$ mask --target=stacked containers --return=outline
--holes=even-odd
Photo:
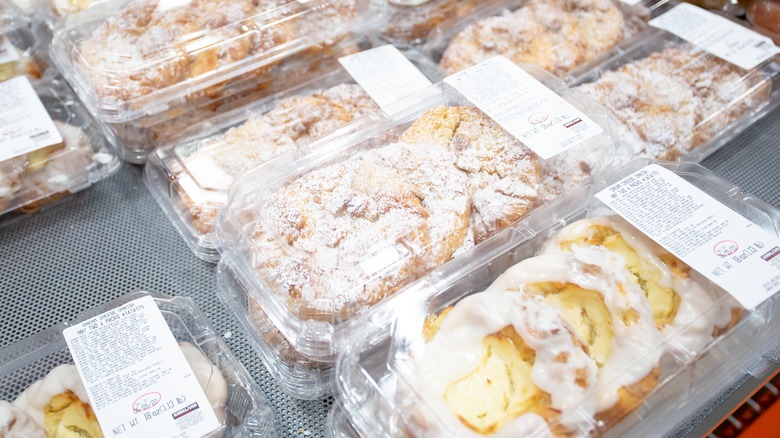
[[[120,308],[130,302],[145,297],[151,297],[162,314],[166,324],[182,349],[187,349],[185,355],[213,407],[222,412],[219,427],[207,436],[248,437],[261,437],[274,436],[274,415],[267,401],[247,372],[216,333],[206,318],[188,297],[171,297],[143,292],[133,292],[89,311],[68,322],[57,325],[0,350],[2,384],[0,388],[0,399],[12,401],[28,388],[39,393],[28,393],[26,399],[31,400],[43,394],[56,395],[55,388],[68,382],[80,382],[79,375],[67,377],[61,373],[62,379],[52,387],[40,384],[33,388],[29,388],[33,383],[45,378],[56,367],[74,362],[62,331],[105,312]],[[17,427],[24,427],[20,419]],[[49,403],[45,400],[42,407]]]
[[[729,294],[682,263],[631,226],[609,216],[613,212],[593,195],[649,164],[640,159],[598,182],[584,187],[528,216],[520,225],[497,235],[490,247],[478,248],[469,260],[443,267],[434,273],[402,311],[395,313],[391,329],[380,329],[350,346],[337,360],[334,390],[344,419],[332,424],[353,426],[364,436],[473,436],[464,423],[481,430],[480,420],[467,412],[482,407],[488,420],[497,423],[497,402],[486,401],[484,395],[509,390],[504,379],[491,371],[489,359],[480,362],[483,352],[495,361],[492,371],[501,368],[515,347],[522,357],[506,367],[518,390],[510,394],[508,411],[519,408],[492,432],[510,434],[525,426],[524,437],[566,433],[623,435],[667,435],[723,390],[760,356],[775,346],[780,327],[772,309],[777,305],[778,294],[747,312]],[[696,164],[660,164],[776,237],[780,235],[780,212],[739,190]],[[558,308],[567,328],[550,332],[553,337],[572,330],[579,334],[599,362],[599,384],[561,393],[569,374],[556,366],[569,363],[577,367],[575,349],[563,356],[548,357],[543,343],[531,340],[555,326],[546,305]],[[628,309],[646,308],[623,324],[612,317],[601,319],[589,297],[597,291],[607,307],[632,294],[639,285],[648,295],[637,289],[639,300]],[[455,363],[468,363],[476,358],[475,366],[466,370],[461,382],[450,381],[442,392],[431,392],[429,370],[446,377]],[[636,283],[601,264],[613,252],[627,256],[615,259],[641,281]],[[501,326],[502,311],[494,306],[507,298],[518,301],[508,307],[518,316],[505,324],[517,329],[515,336]],[[568,409],[545,411],[550,396],[567,398]],[[612,358],[627,353],[628,362],[617,372],[606,374]],[[498,321],[494,335],[491,330],[475,339],[467,334],[481,333],[483,320]],[[472,406],[457,393],[460,385],[472,385]],[[614,326],[610,352],[597,340]],[[561,379],[540,390],[550,372]],[[604,290],[622,285],[621,293],[610,297]],[[670,290],[679,295],[675,301],[660,297]],[[526,381],[522,379],[524,362],[530,362]],[[460,351],[463,345],[478,346],[467,354]],[[597,287],[604,274],[616,276]],[[669,277],[655,276],[672,266]],[[570,275],[557,271],[558,265],[565,265]],[[576,298],[576,311],[565,311]],[[536,306],[546,315],[533,317]],[[607,311],[612,314],[627,307],[618,306]],[[525,399],[528,403],[520,410],[517,403]],[[522,412],[535,412],[521,421]],[[479,373],[483,383],[470,379]],[[483,388],[485,379],[495,387]],[[619,387],[614,401],[609,394]],[[555,278],[572,277],[557,284]],[[525,302],[521,297],[538,297]],[[593,403],[599,406],[594,417]]]
[[[362,335],[367,318],[384,321],[387,312],[402,305],[404,297],[416,294],[415,280],[452,258],[468,257],[470,249],[537,206],[597,174],[625,162],[628,151],[610,135],[610,119],[601,108],[541,70],[529,68],[533,76],[600,124],[605,131],[550,159],[544,161],[468,102],[458,91],[443,82],[399,102],[392,115],[380,113],[363,127],[354,126],[347,132],[324,138],[311,154],[289,164],[261,166],[242,175],[233,186],[217,220],[218,247],[222,255],[221,273],[228,268],[239,281],[223,280],[219,295],[257,344],[261,356],[284,390],[298,397],[315,398],[328,394],[333,361],[337,353]]]
[[[119,161],[78,99],[54,69],[48,69],[48,60],[27,21],[15,16],[0,35],[0,99],[5,126],[0,129],[0,143],[5,151],[0,158],[0,216],[13,211],[29,213],[37,211],[43,206],[83,189],[108,176],[118,169]],[[12,7],[8,5],[5,13],[12,11]]]
[[[365,0],[336,0],[311,2],[285,1],[264,1],[257,5],[248,0],[199,1],[183,4],[150,0],[126,1],[118,0],[92,4],[55,22],[53,29],[52,57],[90,110],[104,124],[107,135],[120,146],[124,158],[134,162],[143,162],[150,143],[160,128],[154,126],[185,114],[190,108],[205,109],[223,104],[226,99],[249,95],[255,96],[267,88],[275,76],[297,74],[324,59],[344,54],[340,47],[334,51],[333,46],[350,33],[370,28],[378,19]],[[289,58],[300,58],[290,66],[283,65]],[[138,142],[138,132],[144,134]]]
[[[317,139],[379,110],[378,106],[342,67],[321,70],[323,75],[290,88],[192,126],[173,143],[159,148],[151,154],[145,170],[145,181],[158,202],[193,252],[203,260],[217,262],[219,257],[214,240],[214,223],[219,208],[227,198],[227,189],[239,174],[275,158],[276,163],[287,161],[307,154],[309,145]]]

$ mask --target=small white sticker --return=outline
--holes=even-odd
[[[63,142],[63,139],[29,81],[26,77],[21,76],[0,83],[0,162],[16,157],[35,150]]]
[[[12,63],[13,62],[18,62],[20,58],[15,48],[11,43],[4,35],[0,34],[0,64]]]
[[[602,128],[575,107],[520,68],[504,57],[498,56],[446,78],[444,81],[456,89],[508,132],[521,141],[543,159],[548,159],[574,146],[603,132]]]
[[[204,436],[218,429],[220,424],[208,400],[152,297],[147,296],[133,301],[66,329],[63,333],[88,394],[91,406],[105,435],[132,438],[164,437],[191,438]]]
[[[752,309],[780,290],[780,240],[703,192],[671,171],[658,165],[652,164],[598,193],[596,197],[652,239],[700,273],[730,293],[747,309]]]
[[[754,68],[780,52],[779,48],[768,37],[761,35],[727,19],[690,4],[682,3],[671,10],[650,21],[650,25],[667,31],[689,42],[714,55],[743,69],[748,70]]]
[[[388,105],[425,88],[433,84],[393,45],[386,45],[339,58],[339,62],[353,78],[380,107],[384,107]]]

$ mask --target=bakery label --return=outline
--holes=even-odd
[[[339,58],[339,62],[352,77],[377,104],[383,108],[397,100],[433,85],[398,49],[391,45],[382,46]]]
[[[32,151],[63,142],[63,139],[26,76],[21,76],[0,83],[0,162],[28,153]]]
[[[16,50],[9,40],[4,35],[0,34],[0,64],[12,63],[13,62],[18,62],[20,58]]]
[[[720,203],[673,172],[658,165],[651,164],[603,190],[595,196],[637,228],[694,269],[730,293],[747,309],[754,308],[780,290],[780,240],[733,210]]]
[[[561,97],[503,56],[498,56],[448,77],[443,80],[456,89],[509,133],[521,141],[543,159],[548,159],[603,132],[602,128],[587,116]]]
[[[88,394],[91,406],[106,436],[139,437],[165,437],[192,438],[204,436],[218,429],[220,424],[208,400],[152,297],[147,296],[133,301],[63,330],[63,334]]]
[[[767,37],[746,28],[725,18],[688,3],[681,3],[669,11],[650,21],[650,25],[667,31],[689,42],[714,55],[743,69],[748,70],[754,68],[780,52],[779,48]]]

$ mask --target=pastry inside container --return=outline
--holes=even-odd
[[[701,157],[711,150],[722,134],[744,126],[741,122],[762,110],[766,106],[777,99],[775,89],[776,72],[763,66],[747,71],[691,45],[661,32],[590,75],[576,88],[611,110],[619,122],[619,134],[633,146],[635,155],[642,157],[675,160],[695,155]]]

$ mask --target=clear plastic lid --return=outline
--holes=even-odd
[[[107,139],[118,149],[121,158],[125,161],[141,165],[146,162],[148,154],[159,146],[197,133],[214,123],[206,120],[219,119],[226,113],[299,84],[323,75],[335,67],[339,57],[358,52],[365,38],[357,36],[351,36],[341,40],[333,46],[316,50],[306,50],[294,55],[275,65],[262,75],[243,78],[235,81],[217,91],[178,105],[169,104],[167,110],[161,113],[142,117],[127,123],[105,123]]]
[[[19,76],[25,75],[32,80],[40,79],[48,67],[45,51],[41,47],[35,35],[28,26],[20,26],[0,33],[0,82]]]
[[[205,94],[214,93],[239,78],[265,74],[274,63],[303,50],[317,50],[326,47],[348,33],[371,27],[377,19],[367,0],[265,0],[258,3],[250,0],[132,0],[110,0],[93,3],[55,27],[52,49],[52,57],[93,113],[102,120],[109,122],[124,122],[165,111],[170,102],[195,99]]]
[[[274,435],[274,415],[267,401],[247,372],[216,333],[206,317],[197,308],[190,298],[172,297],[144,292],[133,292],[82,314],[70,322],[62,323],[0,350],[0,373],[3,382],[0,386],[0,400],[12,401],[12,405],[0,404],[5,414],[17,415],[17,428],[25,427],[24,419],[30,416],[35,419],[44,414],[26,411],[37,406],[34,402],[25,403],[13,401],[22,393],[26,393],[25,400],[40,400],[42,410],[49,402],[46,398],[55,399],[59,385],[69,390],[67,382],[72,382],[75,388],[81,380],[74,367],[59,367],[74,362],[63,335],[63,330],[98,315],[143,297],[151,296],[162,314],[165,322],[197,375],[202,376],[198,380],[218,414],[219,427],[207,436],[244,437],[265,437]],[[74,421],[76,425],[86,427],[93,423],[78,420],[78,405],[86,405],[86,411],[90,412],[89,400],[81,400],[77,394],[76,399],[63,411],[62,422]],[[61,378],[55,384],[51,378],[54,372]],[[13,408],[22,409],[21,414]],[[70,394],[78,392],[71,389]],[[42,383],[34,384],[44,379]]]
[[[336,401],[334,401],[326,420],[325,433],[326,431],[326,438],[360,438],[360,436],[351,424]]]
[[[422,44],[426,41],[429,33],[441,23],[461,20],[497,4],[502,4],[502,0],[481,1],[477,0],[387,0],[389,18],[387,25],[381,30],[381,37],[399,46],[410,46]]]
[[[423,55],[438,63],[444,75],[450,75],[498,55],[504,56],[516,63],[524,63],[536,65],[567,81],[597,65],[611,54],[620,52],[620,48],[636,40],[638,34],[647,27],[647,20],[667,9],[666,2],[641,2],[634,6],[616,0],[514,0],[499,2],[464,17],[456,17],[440,22],[428,35],[427,41],[420,49]]]
[[[295,81],[282,91],[220,114],[179,133],[179,137],[153,152],[145,173],[145,180],[161,206],[172,220],[182,236],[198,257],[208,261],[219,260],[212,232],[218,209],[227,200],[227,189],[239,174],[279,156],[285,156],[287,160],[307,154],[311,143],[321,137],[379,110],[378,106],[361,86],[334,60],[330,65],[323,65],[304,80]]]
[[[337,360],[334,391],[348,421],[364,436],[479,436],[488,432],[501,436],[602,435],[617,436],[666,436],[729,386],[751,364],[776,345],[780,329],[775,311],[780,293],[748,312],[734,298],[614,214],[595,194],[648,165],[648,160],[638,160],[595,183],[589,184],[532,213],[517,226],[497,235],[490,246],[476,249],[468,260],[438,269],[394,315],[392,328],[377,323],[375,331],[352,344]],[[658,163],[774,236],[780,236],[780,211],[750,196],[695,163]]]
[[[12,31],[21,27],[29,26],[29,21],[25,15],[25,10],[21,9],[20,6],[24,5],[24,2],[19,3],[11,0],[0,0],[0,34]]]
[[[584,75],[572,85],[609,109],[620,122],[619,134],[632,145],[636,156],[671,160],[682,159],[699,162],[748,126],[777,106],[780,101],[780,88],[776,83],[780,73],[780,63],[771,59],[750,70],[746,70],[713,55],[663,30],[652,29],[643,34],[641,41]]]
[[[115,172],[120,164],[114,152],[97,129],[94,122],[62,78],[47,77],[32,81],[26,76],[18,76],[0,83],[0,87],[5,91],[0,101],[6,105],[0,111],[5,111],[5,125],[0,128],[0,136],[5,152],[0,163],[0,215],[11,212],[28,213],[36,212],[42,207],[83,189]]]
[[[545,161],[495,123],[446,83],[440,83],[397,103],[395,107],[313,144],[309,155],[288,164],[273,162],[245,173],[236,181],[217,219],[218,249],[232,270],[295,349],[310,358],[333,361],[334,355],[359,333],[361,315],[435,267],[457,257],[542,204],[591,177],[625,162],[628,150],[610,134],[610,118],[603,109],[537,68],[528,70],[561,99],[591,117],[604,131]]]
[[[332,363],[319,362],[303,356],[299,353],[270,321],[263,310],[260,303],[248,294],[246,290],[224,263],[220,262],[216,268],[217,286],[216,294],[232,316],[249,336],[251,344],[283,392],[298,399],[315,400],[331,395],[331,385],[334,374],[334,367]]]

